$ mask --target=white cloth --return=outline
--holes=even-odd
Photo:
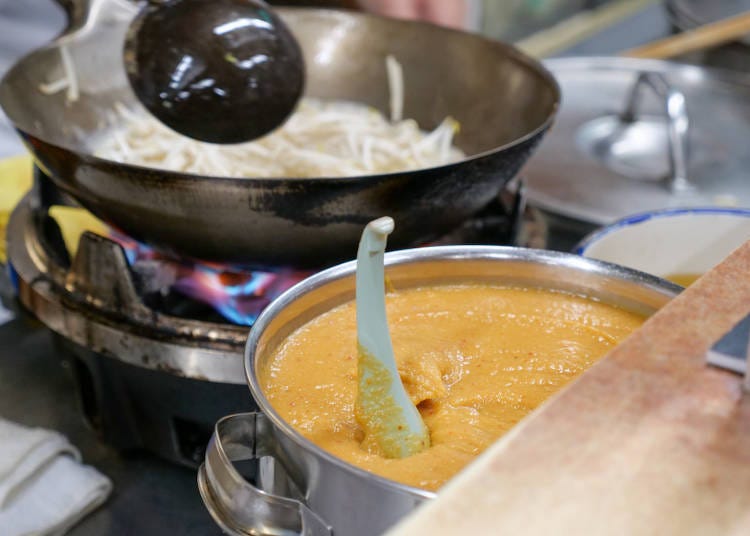
[[[1,301],[0,304],[0,325],[1,325],[13,319],[14,317],[13,313],[4,307],[4,306]],[[3,238],[1,237],[0,237],[1,240]]]
[[[63,436],[53,431],[19,425],[0,418],[0,534],[6,536],[61,535],[86,515],[104,502],[113,488],[111,481],[93,468],[81,464],[79,451]]]

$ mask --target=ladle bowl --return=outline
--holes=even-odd
[[[304,64],[300,47],[283,21],[261,0],[153,0],[143,7],[132,21],[126,36],[123,55],[129,81],[138,99],[159,120],[177,132],[201,141],[223,144],[239,143],[259,138],[280,126],[293,111],[304,87]]]

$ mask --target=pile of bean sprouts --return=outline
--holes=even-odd
[[[233,177],[295,177],[302,178],[359,176],[434,167],[462,159],[465,155],[453,145],[453,139],[458,130],[459,124],[449,116],[430,132],[422,131],[416,121],[402,118],[404,95],[402,66],[389,55],[386,60],[390,98],[390,119],[375,109],[359,103],[304,98],[287,122],[269,135],[249,143],[233,145],[217,145],[199,142],[183,136],[163,125],[145,111],[117,105],[107,121],[111,126],[92,143],[95,156],[119,162],[201,175]],[[72,88],[76,99],[79,91],[69,57],[61,50],[67,81],[52,83],[42,90],[61,90],[67,87],[69,100]]]

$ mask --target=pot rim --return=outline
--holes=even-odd
[[[380,486],[393,489],[425,499],[434,498],[437,493],[397,482],[370,472],[344,461],[319,447],[299,433],[278,414],[266,397],[259,383],[254,364],[257,345],[267,325],[288,305],[304,295],[332,282],[354,276],[356,268],[356,260],[337,265],[317,273],[296,284],[278,297],[262,312],[251,329],[244,351],[245,376],[252,395],[259,408],[278,430],[302,449],[344,470],[351,472]],[[506,246],[461,245],[457,246],[435,246],[394,251],[385,254],[385,267],[431,260],[450,261],[473,260],[504,261],[532,261],[550,266],[558,266],[592,274],[612,277],[644,286],[665,295],[674,297],[684,289],[680,286],[653,275],[615,264],[579,256],[571,253]]]

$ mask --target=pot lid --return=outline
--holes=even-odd
[[[560,84],[563,97],[556,124],[524,169],[529,200],[544,209],[571,218],[597,224],[606,224],[633,213],[678,206],[721,205],[750,207],[750,90],[747,79],[694,66],[658,61],[609,57],[556,59],[545,62]]]

